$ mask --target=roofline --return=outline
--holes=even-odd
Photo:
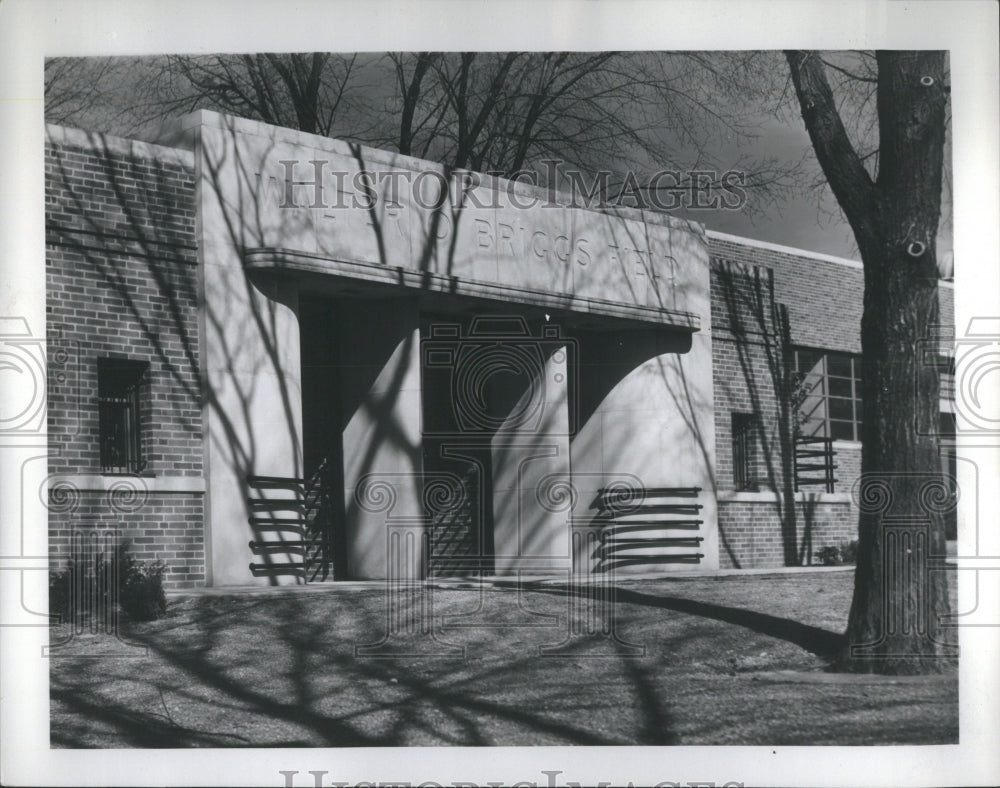
[[[706,228],[705,232],[706,238],[732,242],[745,246],[766,249],[800,257],[838,264],[857,269],[863,271],[863,264],[853,259],[830,255],[797,248],[730,234]],[[954,289],[954,280],[938,279],[938,286]]]
[[[179,165],[190,169],[194,169],[194,156],[192,152],[183,148],[173,147],[73,128],[50,123],[45,126],[46,135],[45,140],[46,144],[65,145],[90,150],[102,154],[109,154],[138,159],[153,160],[168,164]]]
[[[171,130],[174,134],[191,132],[200,126],[224,131],[259,135],[274,141],[304,146],[368,163],[401,168],[415,172],[432,171],[443,175],[453,170],[441,163],[391,151],[267,123],[213,110],[198,109],[176,119],[176,128]],[[503,191],[535,200],[538,204],[590,212],[691,233],[700,236],[704,234],[704,224],[695,220],[676,216],[663,212],[628,206],[578,206],[573,204],[573,195],[562,189],[534,185],[528,182],[495,176],[473,170],[462,168],[452,172],[475,174],[478,186],[495,191]]]
[[[746,246],[761,248],[807,258],[844,265],[858,269],[863,269],[863,263],[852,259],[814,252],[802,249],[730,234],[713,230],[706,228],[706,238],[733,242]]]

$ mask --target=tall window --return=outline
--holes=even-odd
[[[958,496],[957,473],[956,438],[956,417],[954,413],[948,412],[941,412],[939,426],[939,454],[941,471],[949,488],[952,499],[951,505],[945,510],[946,539],[951,540],[957,539],[957,508]],[[942,385],[944,381],[944,374],[942,374]]]
[[[799,400],[800,430],[805,437],[831,437],[837,440],[859,441],[862,418],[862,385],[860,356],[809,349],[799,348],[793,351],[794,368],[801,378]]]
[[[112,473],[137,473],[143,470],[146,464],[142,454],[141,425],[141,393],[148,369],[148,363],[117,359],[99,359],[98,364],[98,383],[100,442],[100,459],[102,471]]]
[[[756,474],[756,440],[757,418],[754,413],[731,413],[732,423],[734,488],[739,491],[754,491],[758,489]]]

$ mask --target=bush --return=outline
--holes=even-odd
[[[167,567],[160,561],[148,564],[135,558],[131,553],[127,542],[123,542],[112,555],[100,555],[91,562],[76,562],[70,560],[68,568],[50,573],[49,585],[49,615],[58,615],[64,623],[71,617],[81,621],[100,610],[107,610],[115,604],[131,619],[137,621],[155,620],[165,614],[167,605],[162,581]],[[85,610],[80,599],[75,600],[78,610],[71,610],[71,586],[75,581],[79,587],[89,587],[90,603],[101,606],[91,610]],[[111,580],[116,571],[118,580],[116,596]]]
[[[858,540],[852,540],[848,542],[842,543],[840,547],[841,559],[844,564],[856,564],[857,560]]]
[[[814,554],[816,559],[824,566],[829,566],[840,565],[842,562],[840,554],[840,550],[837,546],[831,545],[822,548]]]
[[[856,539],[849,542],[842,542],[839,547],[834,545],[825,546],[815,553],[814,555],[821,565],[826,566],[846,565],[856,564],[858,543]]]
[[[70,607],[70,569],[51,572],[49,579],[49,616],[58,616],[63,623],[69,619]]]
[[[166,613],[166,599],[163,587],[163,576],[167,568],[161,560],[150,564],[135,559],[129,551],[128,543],[123,543],[119,548],[116,557],[119,575],[119,605],[128,617],[137,621],[153,621]]]

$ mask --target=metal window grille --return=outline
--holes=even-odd
[[[148,368],[148,364],[112,359],[102,359],[98,366],[100,440],[100,459],[102,471],[112,473],[137,473],[143,470],[146,464],[142,452],[141,417],[141,392]]]
[[[744,413],[732,413],[733,464],[734,482],[736,490],[748,491],[757,490],[756,467],[756,440],[755,433],[757,422],[756,414]]]

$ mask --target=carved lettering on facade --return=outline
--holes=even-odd
[[[647,227],[639,237],[617,240],[637,222],[543,203],[521,209],[511,200],[508,206],[498,204],[500,193],[464,179],[460,184],[458,207],[452,204],[448,178],[436,171],[378,170],[343,171],[319,159],[300,160],[282,159],[275,175],[256,173],[258,197],[264,204],[287,211],[313,211],[315,233],[363,233],[383,240],[390,236],[411,241],[411,256],[417,259],[422,255],[418,244],[449,245],[453,253],[471,261],[478,257],[500,267],[495,272],[502,279],[504,266],[535,263],[565,270],[572,282],[574,269],[602,287],[616,281],[633,294],[645,293],[663,305],[676,305],[677,259],[659,249],[656,241],[669,238],[670,228],[656,227],[657,237],[650,238]],[[582,217],[587,233],[570,227]],[[463,267],[458,264],[453,275],[462,276]],[[485,273],[478,262],[475,270]]]

